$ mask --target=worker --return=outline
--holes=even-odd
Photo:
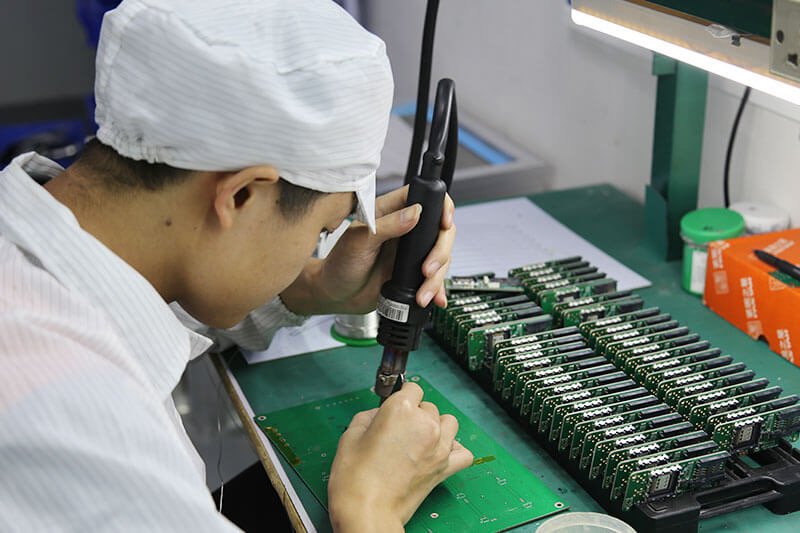
[[[203,466],[182,426],[170,395],[189,361],[211,348],[233,342],[250,349],[264,348],[278,327],[301,324],[305,316],[321,313],[364,313],[374,309],[380,286],[391,270],[395,240],[412,229],[420,217],[420,205],[405,207],[405,188],[375,199],[375,174],[387,127],[394,86],[384,44],[330,0],[125,0],[104,18],[97,55],[95,88],[97,135],[67,170],[32,152],[17,156],[0,175],[0,531],[104,530],[193,531],[232,530],[236,527],[218,512],[206,487]],[[423,400],[421,388],[409,382],[379,409],[357,414],[341,438],[329,481],[329,513],[336,531],[400,531],[429,492],[449,475],[472,464],[472,455],[456,441],[457,421]],[[438,240],[423,265],[425,280],[416,298],[420,305],[446,305],[443,283],[455,236],[453,201],[446,200]],[[321,232],[336,230],[355,210],[357,218],[325,260],[311,258]]]

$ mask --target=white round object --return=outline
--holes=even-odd
[[[781,208],[770,204],[753,202],[738,202],[731,205],[730,209],[735,211],[741,214],[745,220],[745,226],[747,234],[755,234],[766,233],[788,229],[790,225],[790,218],[788,213]]]
[[[599,513],[587,512],[568,512],[557,516],[547,521],[537,528],[536,533],[637,533],[634,529],[624,522],[609,515]]]

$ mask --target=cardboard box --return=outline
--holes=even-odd
[[[707,266],[704,299],[707,306],[755,339],[764,338],[772,350],[800,367],[800,283],[758,259],[752,252],[759,249],[796,264],[800,264],[800,228],[784,231],[738,238],[710,243]]]

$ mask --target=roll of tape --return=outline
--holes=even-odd
[[[754,202],[738,202],[731,205],[730,209],[735,211],[741,214],[745,220],[745,229],[748,234],[753,234],[766,233],[788,229],[790,225],[790,219],[789,214],[780,207],[764,203]]]
[[[377,313],[376,311],[363,315],[336,315],[333,326],[336,332],[343,337],[351,339],[375,339],[377,335],[379,319]]]

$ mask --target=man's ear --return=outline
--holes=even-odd
[[[236,172],[219,173],[216,184],[214,202],[214,209],[222,229],[230,229],[241,210],[252,202],[256,187],[263,184],[275,184],[279,179],[278,170],[268,165],[251,166]]]

